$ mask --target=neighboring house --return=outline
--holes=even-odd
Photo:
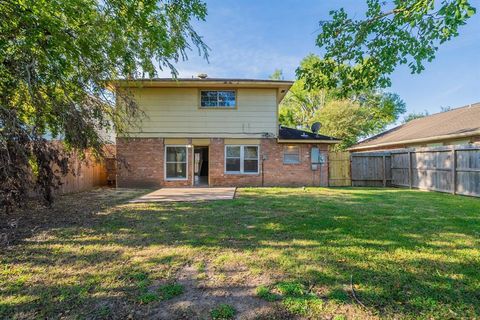
[[[420,147],[430,147],[454,145],[476,144],[480,144],[480,103],[470,105],[439,113],[413,120],[365,140],[348,149],[355,152]]]
[[[315,161],[328,159],[329,145],[339,143],[336,139],[299,130],[280,127],[278,123],[278,105],[292,85],[291,81],[230,79],[160,79],[137,81],[116,81],[115,90],[128,90],[147,116],[130,128],[128,134],[116,137],[117,155],[128,163],[128,168],[122,167],[118,169],[117,186],[125,187],[193,186],[197,185],[220,186],[273,186],[277,185],[298,186],[328,185],[328,163],[311,165],[311,153]]]

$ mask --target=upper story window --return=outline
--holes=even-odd
[[[200,95],[200,104],[201,108],[236,108],[236,90],[201,90]]]

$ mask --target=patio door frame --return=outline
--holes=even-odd
[[[211,158],[209,145],[205,145],[199,144],[201,145],[192,145],[192,155],[191,159],[192,163],[192,185],[194,188],[195,184],[195,148],[207,148],[208,152],[208,170],[207,183],[207,187],[210,187],[210,163]]]

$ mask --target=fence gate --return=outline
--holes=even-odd
[[[391,157],[389,152],[364,152],[360,153],[351,153],[352,186],[363,186],[382,187],[390,186],[392,178],[391,167]]]
[[[350,165],[350,152],[329,152],[329,186],[351,186]]]

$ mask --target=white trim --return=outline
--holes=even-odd
[[[233,175],[259,175],[260,173],[260,145],[236,145],[226,144],[224,147],[224,174]],[[227,147],[240,147],[240,171],[227,171],[226,169],[227,153]],[[257,172],[244,172],[244,160],[245,162],[244,152],[244,148],[247,147],[256,147],[257,149]],[[246,159],[247,160],[255,160],[253,159]],[[234,157],[230,157],[228,158],[232,158]]]
[[[188,163],[189,155],[188,157],[189,149],[188,145],[165,145],[164,148],[164,181],[187,181],[189,176],[188,172],[188,168],[189,162]],[[168,178],[167,175],[167,147],[184,147],[186,150],[186,177],[184,178]]]

